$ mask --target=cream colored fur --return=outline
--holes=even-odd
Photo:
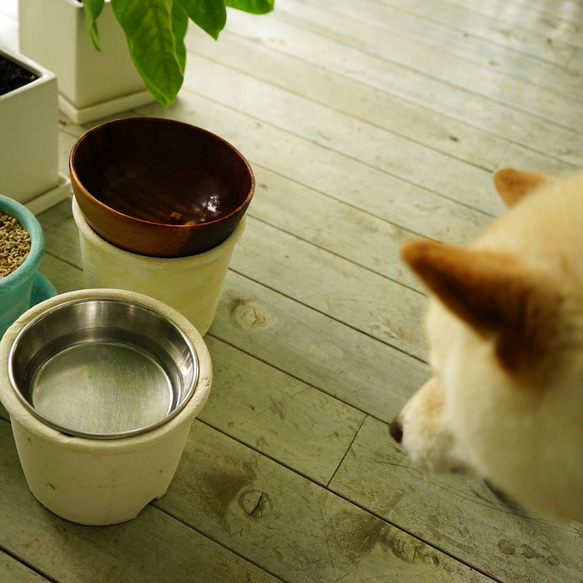
[[[431,295],[427,324],[433,377],[411,398],[390,428],[414,463],[430,471],[471,471],[486,479],[520,503],[542,513],[562,519],[583,519],[583,173],[558,179],[506,169],[494,175],[495,184],[502,197],[513,208],[489,227],[467,250],[425,241],[414,241],[405,246],[401,255],[427,286]]]

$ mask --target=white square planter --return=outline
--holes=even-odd
[[[58,124],[57,81],[55,75],[36,63],[17,53],[1,48],[0,55],[16,63],[23,68],[35,74],[38,78],[34,81],[15,90],[0,96],[0,193],[26,205],[33,213],[38,213],[70,195],[70,179],[58,173]]]
[[[85,123],[154,101],[153,97],[146,89],[131,60],[125,36],[115,17],[108,1],[98,20],[98,26],[102,51],[97,51],[92,45],[87,32],[82,3],[76,0],[19,0],[20,42],[20,51],[54,72],[58,79],[60,109],[76,123]]]

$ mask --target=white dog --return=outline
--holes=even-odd
[[[473,471],[522,504],[547,515],[563,519],[583,519],[583,173],[563,178],[555,178],[507,169],[494,174],[496,188],[511,210],[491,225],[467,250],[428,241],[413,241],[403,246],[402,257],[429,289],[431,297],[427,325],[433,376],[410,400],[391,425],[391,433],[416,465],[432,471]]]

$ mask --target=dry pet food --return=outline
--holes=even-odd
[[[0,211],[0,278],[7,276],[18,268],[25,260],[30,250],[30,236],[17,219]]]

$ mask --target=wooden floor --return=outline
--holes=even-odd
[[[233,11],[218,44],[191,28],[186,81],[177,103],[166,110],[155,103],[127,114],[175,117],[218,133],[242,151],[255,169],[257,184],[245,234],[235,252],[214,324],[206,338],[214,362],[215,378],[210,401],[194,425],[183,459],[169,492],[132,522],[112,527],[82,527],[57,518],[35,502],[21,473],[8,422],[0,420],[0,582],[31,582],[43,580],[66,583],[322,582],[565,583],[583,581],[583,526],[552,524],[526,511],[504,505],[482,482],[453,476],[430,476],[415,470],[388,437],[387,424],[427,375],[423,322],[425,294],[397,258],[402,242],[419,235],[454,243],[466,243],[503,210],[491,186],[491,172],[506,165],[561,173],[583,165],[583,3],[575,0],[277,0],[274,14],[257,18]],[[83,287],[77,236],[68,201],[40,215],[48,243],[42,271],[61,292]],[[0,0],[1,43],[17,44],[16,0]],[[63,115],[61,119],[61,172],[67,172],[67,156],[76,139],[90,126],[75,126]]]

